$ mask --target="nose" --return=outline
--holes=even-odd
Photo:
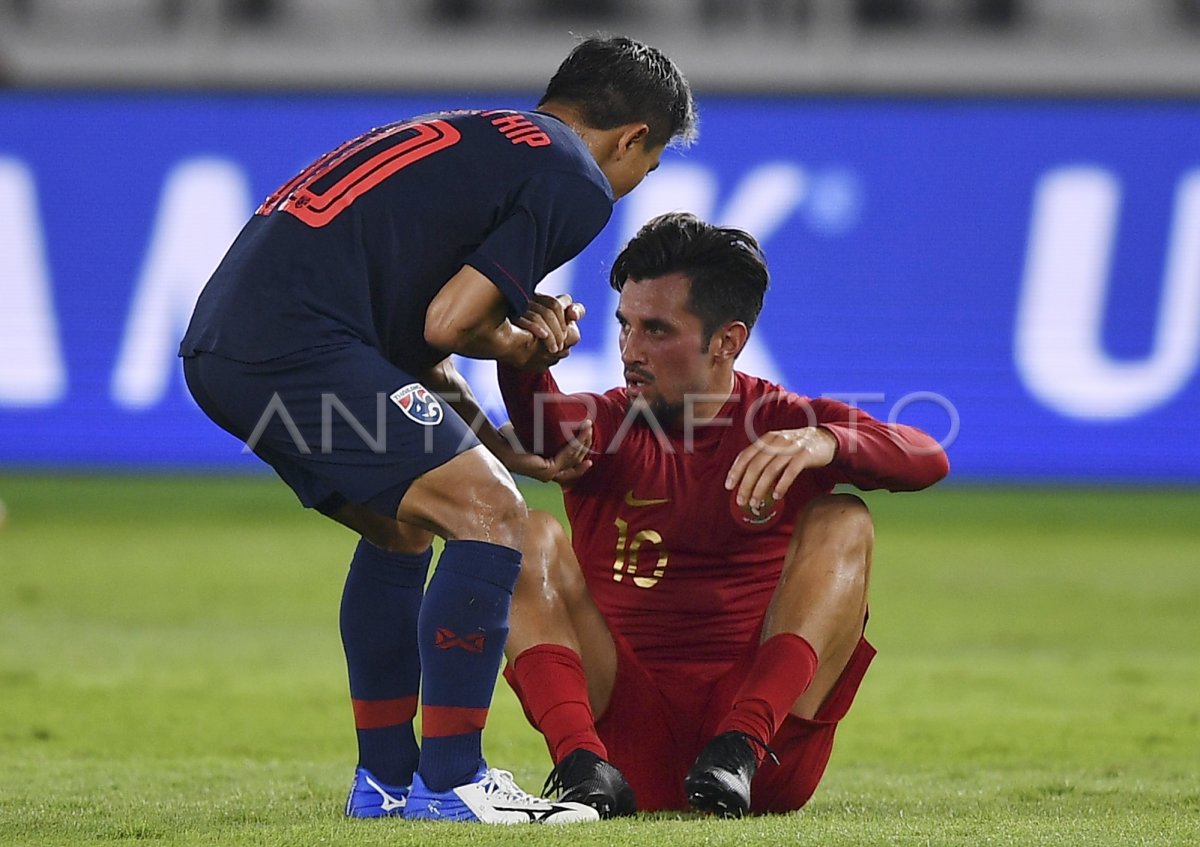
[[[635,334],[631,331],[625,335],[621,342],[620,350],[622,363],[627,366],[633,364],[644,363],[644,358],[640,346],[635,340]]]

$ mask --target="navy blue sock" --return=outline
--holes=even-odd
[[[340,623],[357,734],[360,765],[389,786],[410,785],[419,755],[413,728],[421,671],[420,658],[416,646],[417,622],[432,550],[416,555],[390,553],[374,546],[361,539],[351,563],[342,598]]]
[[[470,781],[482,762],[481,735],[494,690],[508,632],[508,616],[512,592],[520,568],[521,554],[515,549],[478,541],[447,541],[422,605],[418,627],[418,641],[423,669],[422,738],[419,772],[428,788],[438,793]]]

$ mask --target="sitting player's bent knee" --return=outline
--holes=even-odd
[[[570,541],[562,524],[553,514],[539,510],[530,510],[528,514],[528,522],[526,526],[526,548],[542,552],[551,557],[556,557],[564,547],[569,549]]]
[[[817,498],[806,508],[804,517],[799,527],[805,534],[818,533],[846,546],[863,546],[868,552],[874,543],[874,525],[869,509],[860,497],[852,494],[840,493],[827,495]]]

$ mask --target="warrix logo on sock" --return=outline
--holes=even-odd
[[[446,650],[460,648],[471,653],[482,653],[486,643],[486,634],[481,630],[461,637],[448,628],[437,628],[435,635],[435,647]]]

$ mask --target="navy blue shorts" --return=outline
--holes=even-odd
[[[401,500],[414,479],[481,443],[460,416],[421,385],[416,378],[387,361],[379,351],[366,345],[354,343],[303,351],[266,362],[242,363],[207,352],[183,359],[186,382],[199,407],[216,423],[242,441],[277,472],[304,505],[330,515],[347,503],[361,504],[394,519]]]

